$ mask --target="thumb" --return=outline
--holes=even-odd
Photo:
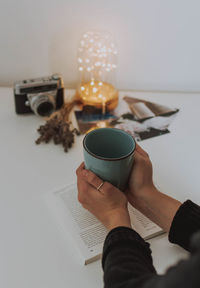
[[[134,156],[134,163],[138,163],[139,162],[143,159],[144,159],[145,156],[141,154],[141,153],[136,150]]]

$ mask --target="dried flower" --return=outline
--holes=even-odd
[[[54,144],[62,144],[64,148],[64,151],[67,152],[69,148],[71,148],[73,144],[75,139],[75,135],[80,135],[80,133],[77,129],[72,127],[72,123],[69,120],[69,115],[72,109],[78,102],[78,100],[74,99],[69,103],[65,104],[60,110],[52,114],[45,124],[40,126],[37,131],[39,132],[40,136],[35,142],[37,145],[43,142],[45,143],[49,143],[53,138]]]

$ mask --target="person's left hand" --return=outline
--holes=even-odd
[[[104,182],[91,171],[85,169],[84,163],[82,163],[76,171],[77,177],[78,195],[78,199],[82,206],[88,210],[99,219],[108,230],[110,230],[116,227],[121,226],[131,227],[130,218],[127,207],[127,199],[125,195],[118,189],[109,183],[108,182]],[[102,182],[104,183],[98,191],[97,189]]]

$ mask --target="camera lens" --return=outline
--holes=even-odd
[[[41,116],[48,116],[54,111],[54,107],[52,103],[50,102],[44,102],[40,104],[37,108],[37,113]]]
[[[55,110],[56,106],[55,100],[56,96],[56,91],[53,91],[49,92],[34,94],[28,94],[28,99],[32,110],[36,115],[43,116],[48,116]]]

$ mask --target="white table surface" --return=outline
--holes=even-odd
[[[0,198],[0,287],[5,288],[44,288],[103,287],[102,273],[100,260],[83,267],[73,253],[73,249],[59,229],[44,200],[44,194],[63,186],[76,180],[75,171],[77,167],[83,159],[82,148],[82,136],[76,138],[75,144],[69,152],[65,154],[61,146],[50,144],[35,145],[34,141],[38,136],[37,127],[45,121],[33,115],[20,116],[15,114],[13,92],[11,88],[0,88],[0,177],[1,181]],[[170,127],[171,133],[166,135],[142,141],[140,145],[150,153],[154,168],[154,178],[162,191],[182,201],[189,198],[200,204],[199,182],[200,176],[199,168],[200,158],[200,130],[199,126],[200,94],[194,94],[131,92],[121,92],[121,95],[129,95],[177,107],[181,110]],[[150,240],[154,263],[158,272],[163,273],[168,266],[187,256],[186,252],[182,249],[169,243],[166,234]],[[73,91],[67,91],[68,96]]]

